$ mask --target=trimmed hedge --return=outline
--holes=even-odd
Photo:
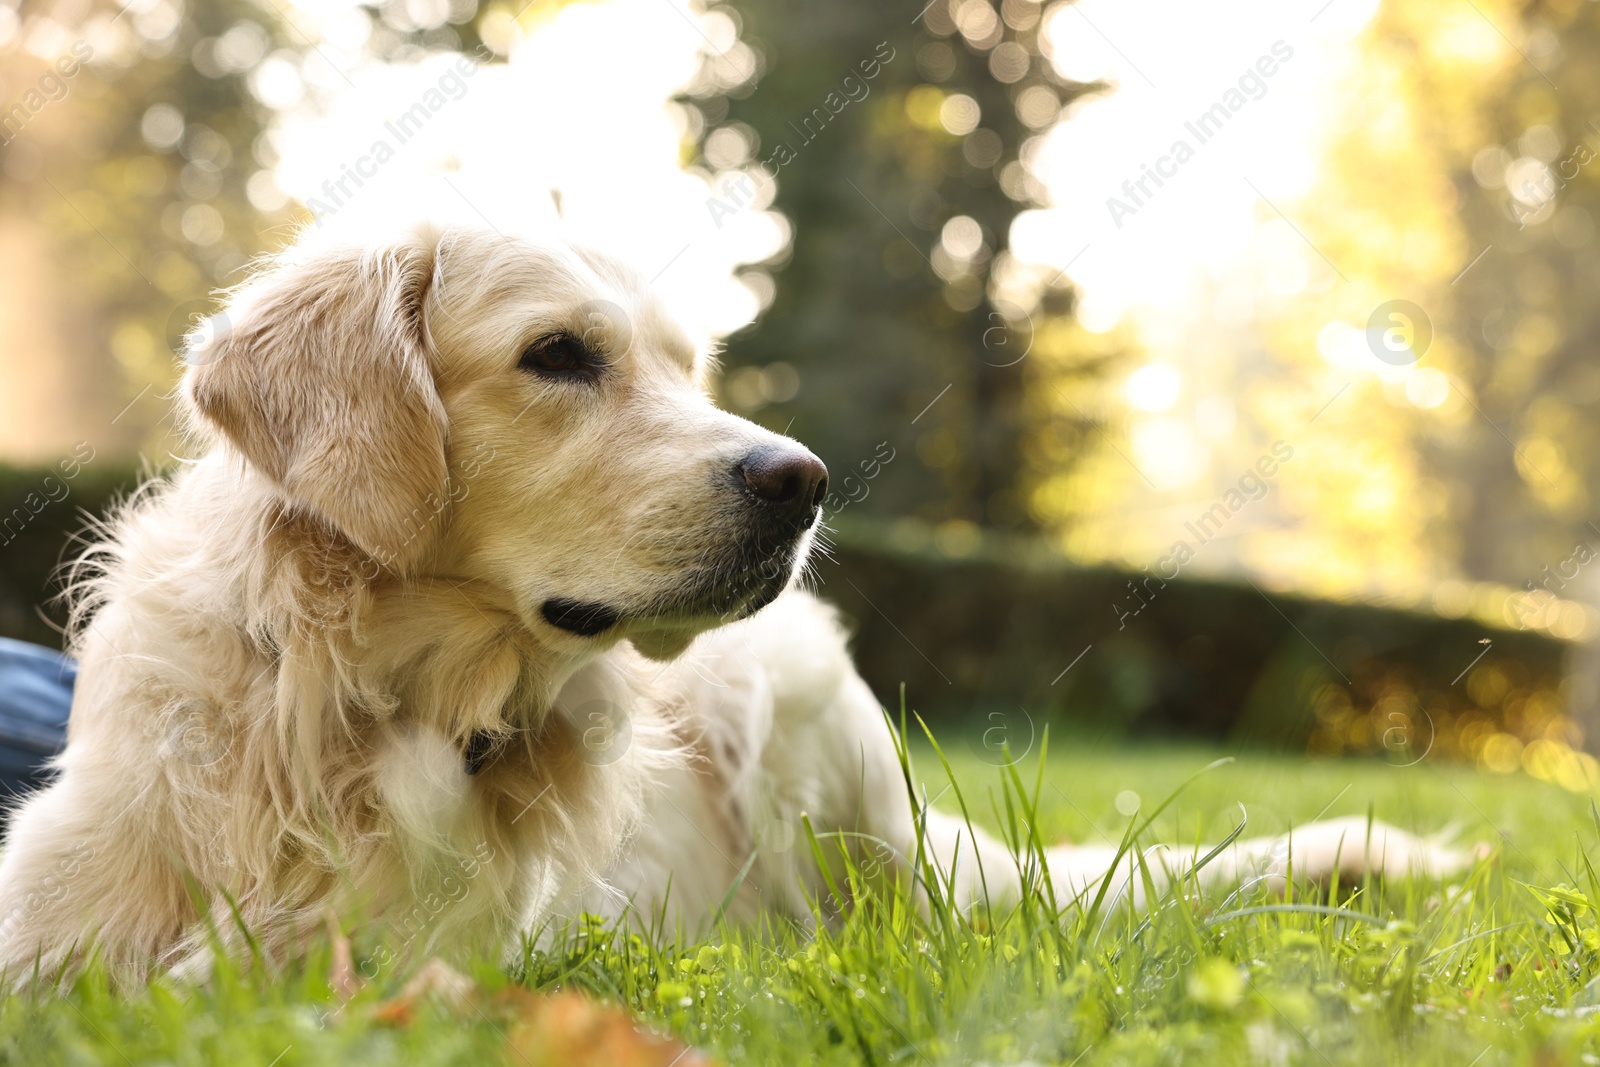
[[[1018,543],[963,560],[888,548],[882,536],[870,543],[858,529],[814,566],[821,593],[844,611],[853,625],[858,666],[880,697],[893,705],[903,682],[909,707],[932,719],[982,719],[1003,725],[1015,737],[1022,723],[1066,722],[1094,733],[1192,735],[1306,748],[1321,720],[1339,719],[1342,730],[1359,715],[1377,715],[1378,731],[1365,742],[1321,745],[1323,751],[1376,750],[1402,740],[1381,735],[1402,717],[1413,742],[1431,741],[1431,731],[1475,713],[1502,721],[1512,700],[1553,696],[1560,689],[1566,643],[1539,632],[1488,630],[1479,621],[1261,592],[1247,584],[1181,578],[1146,592],[1144,573],[1075,566],[1036,546]],[[1129,583],[1137,581],[1148,603],[1138,614],[1119,619],[1112,606],[1136,605]],[[1494,674],[1494,684],[1472,685],[1478,671]]]
[[[0,465],[0,635],[59,648],[66,613],[57,598],[61,588],[56,581],[60,566],[82,550],[73,540],[84,532],[90,516],[104,515],[113,502],[139,482],[131,467],[93,454],[92,449],[46,468],[20,468]]]

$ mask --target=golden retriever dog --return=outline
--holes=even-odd
[[[13,981],[72,972],[92,952],[130,982],[171,967],[204,968],[215,940],[285,959],[331,916],[358,916],[403,931],[413,952],[490,951],[576,910],[663,915],[684,930],[771,913],[807,922],[821,884],[801,823],[904,865],[923,825],[934,854],[968,904],[1017,892],[1020,867],[1003,847],[953,818],[914,807],[880,705],[853,669],[832,611],[792,586],[814,537],[827,471],[805,447],[715,408],[706,389],[712,366],[633,271],[581,247],[419,224],[373,244],[306,240],[231,293],[225,312],[191,342],[179,403],[205,451],[125,505],[78,574],[72,647],[82,668],[57,779],[14,811],[0,866],[0,964]],[[1304,827],[1293,840],[1298,868],[1449,870],[1460,856],[1402,832],[1364,822]],[[1206,876],[1283,875],[1288,838],[1239,843]],[[1080,889],[1113,874],[1109,849],[1058,847],[1049,854],[1057,884]]]

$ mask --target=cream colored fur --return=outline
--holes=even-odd
[[[699,760],[656,776],[644,827],[605,882],[553,909],[568,920],[585,911],[693,935],[705,933],[720,919],[753,924],[775,914],[805,924],[814,921],[813,899],[830,914],[831,893],[814,861],[801,817],[807,817],[827,852],[845,843],[859,871],[895,876],[909,871],[921,839],[959,907],[1014,902],[1037,866],[947,810],[913,804],[882,707],[850,663],[842,630],[830,609],[804,593],[789,593],[754,618],[700,636],[657,683],[685,710],[679,724]],[[1239,839],[1196,870],[1209,848],[1154,846],[1118,862],[1112,845],[1055,845],[1046,852],[1057,901],[1090,903],[1109,876],[1105,899],[1113,905],[1146,903],[1145,875],[1159,894],[1179,880],[1205,888],[1260,881],[1280,891],[1289,875],[1321,881],[1337,871],[1346,886],[1366,873],[1439,877],[1467,865],[1470,854],[1363,817],[1316,821],[1283,834]],[[944,781],[936,769],[925,780]]]
[[[0,866],[0,963],[14,980],[71,971],[92,950],[132,981],[168,966],[203,968],[212,935],[237,949],[246,928],[272,959],[283,959],[329,916],[359,915],[402,933],[409,951],[460,954],[496,946],[574,909],[669,911],[677,924],[701,929],[723,909],[736,921],[773,913],[806,921],[819,883],[799,822],[868,846],[891,867],[913,847],[913,814],[878,703],[852,668],[832,612],[801,592],[736,622],[792,578],[811,536],[804,533],[778,573],[725,575],[735,591],[703,603],[684,592],[734,557],[742,505],[726,484],[739,455],[784,440],[713,407],[704,390],[709,365],[631,271],[561,242],[528,242],[485,231],[415,227],[373,246],[303,245],[278,258],[231,296],[223,321],[192,349],[181,401],[204,453],[127,504],[78,573],[74,652],[83,664],[58,780],[15,811]],[[1019,877],[1006,851],[946,816],[928,813],[928,836],[968,902],[1015,892]],[[596,387],[543,380],[517,367],[520,352],[552,331],[580,335],[611,364]],[[623,606],[620,623],[588,638],[547,623],[539,605],[556,596]],[[1444,870],[1459,858],[1380,826],[1389,854],[1362,853],[1362,865]],[[1105,876],[1111,857],[1092,850],[1058,850],[1058,879],[1077,887]],[[1271,841],[1238,846],[1222,878],[1276,862]],[[1327,868],[1349,828],[1307,829]],[[465,753],[486,744],[483,769],[469,775]]]

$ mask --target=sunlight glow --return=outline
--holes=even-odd
[[[1163,417],[1136,421],[1130,428],[1129,434],[1136,464],[1158,489],[1176,489],[1192,483],[1205,472],[1210,453],[1195,437],[1189,426],[1177,418]]]
[[[1415,370],[1407,379],[1405,385],[1405,395],[1410,402],[1419,408],[1429,410],[1441,407],[1449,398],[1451,386],[1448,376],[1434,368],[1423,367]]]
[[[1161,490],[1221,479],[1234,462],[1250,463],[1249,446],[1233,440],[1248,399],[1235,393],[1265,356],[1256,340],[1261,320],[1283,301],[1325,291],[1336,281],[1335,271],[1287,216],[1314,187],[1341,105],[1338,85],[1362,62],[1356,38],[1377,11],[1378,0],[1333,4],[1315,18],[1271,0],[1247,0],[1223,9],[1175,0],[1081,0],[1052,4],[1046,14],[1044,45],[1059,73],[1079,81],[1105,80],[1112,88],[1076,103],[1023,153],[1024,162],[1048,191],[1049,205],[1020,213],[1010,229],[1010,253],[1046,278],[1061,270],[1077,289],[1077,320],[1090,333],[1109,335],[1126,324],[1134,347],[1152,361],[1125,382],[1124,397],[1133,411],[1166,415],[1159,425],[1130,425],[1136,452]],[[1359,328],[1329,332],[1322,354],[1340,370],[1371,369],[1375,361]],[[1205,399],[1186,411],[1175,410],[1181,384]]]
[[[680,0],[607,0],[566,5],[527,31],[513,23],[484,26],[487,41],[510,52],[504,64],[439,53],[411,63],[381,63],[361,54],[362,34],[351,32],[347,7],[299,3],[295,21],[323,41],[299,66],[286,54],[270,58],[258,71],[257,92],[289,107],[272,135],[277,186],[315,211],[323,225],[361,229],[397,218],[425,217],[526,233],[552,230],[620,256],[649,277],[694,334],[722,336],[751,321],[771,295],[766,274],[741,283],[737,270],[780,254],[790,240],[787,220],[768,210],[772,185],[745,162],[755,148],[753,131],[721,135],[710,158],[727,169],[717,174],[685,170],[679,163],[691,116],[671,98],[700,77],[703,55],[729,80],[749,74],[754,58],[725,13],[699,14]]]
[[[1350,41],[1376,11],[1376,0],[1334,4],[1312,23],[1271,0],[1248,0],[1222,9],[1175,0],[1085,0],[1051,6],[1045,34],[1058,72],[1078,80],[1108,79],[1116,88],[1071,108],[1070,119],[1047,133],[1033,166],[1050,191],[1052,206],[1023,213],[1012,226],[1013,248],[1025,260],[1066,271],[1104,320],[1134,311],[1204,315],[1196,305],[1212,280],[1236,278],[1266,264],[1276,293],[1300,291],[1324,266],[1269,205],[1286,205],[1309,190],[1319,162],[1319,139],[1334,106],[1335,76],[1354,59]],[[1280,231],[1259,245],[1252,240],[1264,226]]]
[[[1166,412],[1176,403],[1182,386],[1182,374],[1170,364],[1152,363],[1139,368],[1126,381],[1124,391],[1130,405],[1141,411],[1152,413]]]

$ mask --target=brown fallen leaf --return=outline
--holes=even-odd
[[[372,1009],[371,1018],[381,1024],[402,1027],[408,1026],[415,1020],[416,1005],[426,997],[436,996],[449,1011],[458,1015],[466,1015],[477,989],[472,979],[460,973],[435,956],[424,963],[397,995],[381,1002]]]
[[[513,988],[501,996],[499,1004],[514,1011],[508,1033],[509,1044],[519,1058],[513,1061],[534,1067],[714,1067],[711,1058],[676,1039],[647,1030],[642,1022],[623,1010],[571,992],[541,995]]]
[[[486,1018],[504,1025],[515,1062],[526,1067],[715,1067],[713,1059],[674,1038],[652,1031],[624,1009],[575,993],[538,994],[519,987],[506,988],[485,1003],[474,981],[436,957],[427,961],[397,995],[374,1006],[369,1017],[376,1023],[404,1028],[415,1023],[418,1005],[426,998],[436,997],[449,1012],[463,1019]]]

